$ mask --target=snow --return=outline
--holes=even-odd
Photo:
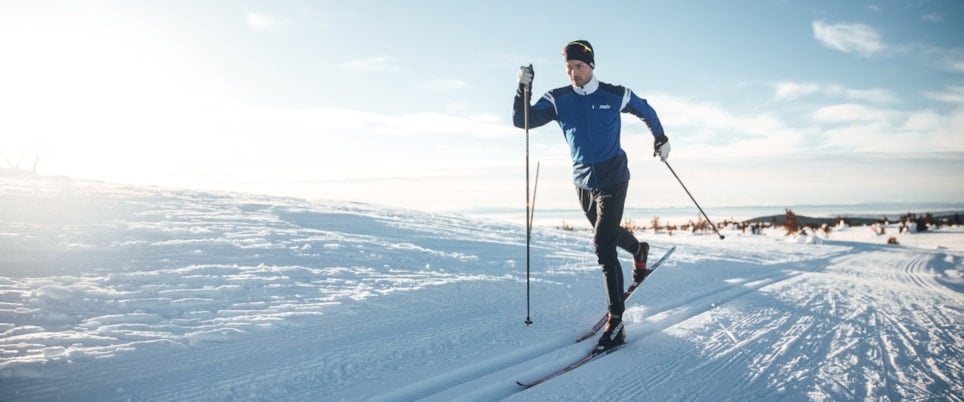
[[[0,176],[0,394],[4,400],[615,400],[961,400],[964,393],[964,228],[948,227],[921,233],[899,233],[894,225],[881,236],[866,226],[838,227],[827,236],[785,237],[777,229],[755,236],[728,229],[722,242],[715,234],[639,233],[651,243],[654,256],[676,245],[676,253],[647,280],[627,306],[628,346],[577,370],[525,391],[515,384],[566,365],[591,347],[573,341],[602,316],[606,302],[588,233],[541,227],[533,232],[531,326],[526,326],[525,232],[516,224],[358,204],[116,185],[59,178]],[[892,235],[900,245],[885,244]]]

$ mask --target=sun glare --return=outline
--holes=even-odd
[[[28,168],[35,155],[39,155],[42,170],[78,176],[118,178],[118,171],[129,177],[136,177],[139,164],[135,163],[120,169],[115,165],[123,160],[148,158],[152,155],[136,144],[158,142],[152,137],[170,127],[170,121],[177,120],[179,125],[190,124],[182,118],[171,119],[172,108],[181,108],[199,97],[197,85],[191,85],[191,63],[163,33],[152,30],[141,21],[119,15],[23,15],[4,17],[0,29],[0,46],[5,62],[0,64],[0,103],[4,116],[0,121],[0,151],[5,159],[0,164],[17,165]]]

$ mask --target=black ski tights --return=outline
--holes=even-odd
[[[628,181],[602,190],[585,190],[577,187],[577,191],[583,210],[594,229],[594,244],[598,262],[602,267],[606,287],[610,313],[615,316],[621,316],[625,308],[622,296],[624,289],[623,273],[617,256],[617,246],[631,253],[635,253],[639,246],[639,241],[627,230],[620,226],[628,187]]]

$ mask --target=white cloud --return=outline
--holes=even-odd
[[[855,152],[873,152],[896,153],[919,152],[964,152],[964,141],[960,141],[960,133],[964,131],[964,108],[959,107],[955,109],[943,112],[929,109],[915,110],[884,109],[865,105],[848,103],[823,107],[813,112],[813,120],[817,123],[813,130],[822,134],[825,139],[824,146],[832,148],[842,148]]]
[[[813,115],[814,119],[820,122],[835,123],[861,121],[881,121],[886,120],[886,113],[874,108],[859,104],[846,103],[848,104],[839,104],[822,107],[816,110]]]
[[[930,110],[922,111],[911,113],[908,117],[902,129],[906,131],[919,132],[923,132],[932,131],[939,128],[941,121],[941,116]]]
[[[282,21],[278,18],[259,13],[249,12],[246,19],[246,22],[249,27],[256,30],[268,30],[276,28],[282,24]]]
[[[773,155],[799,152],[800,143],[805,137],[806,129],[795,129],[788,126],[780,116],[769,113],[738,113],[716,104],[688,100],[666,95],[655,95],[648,97],[657,112],[667,134],[675,144],[679,144],[681,148],[689,150],[680,157],[698,157],[702,155],[754,156],[762,153]],[[640,129],[648,135],[639,136],[643,141],[637,146],[651,146],[651,139],[646,128],[634,118],[626,116],[623,121],[631,124],[634,132]]]
[[[955,103],[964,106],[964,86],[949,86],[945,91],[939,92],[927,92],[926,94],[929,98],[948,103]]]
[[[851,89],[839,88],[845,98],[853,100],[858,100],[876,103],[895,103],[899,101],[898,97],[889,90],[880,88],[862,89]]]
[[[794,100],[814,94],[821,91],[821,86],[816,84],[789,82],[780,82],[775,85],[776,89],[775,96],[777,100]]]
[[[791,101],[819,94],[829,97],[883,104],[895,103],[899,102],[899,98],[889,90],[881,88],[857,89],[853,89],[831,84],[824,84],[800,82],[789,82],[785,81],[774,84],[775,91],[774,96],[777,101]]]
[[[812,25],[815,38],[822,43],[826,47],[846,53],[855,53],[865,57],[870,57],[885,50],[886,46],[882,41],[880,36],[877,31],[868,25],[856,23],[852,24],[828,24],[822,21],[814,21]]]
[[[812,25],[815,38],[826,47],[846,53],[851,53],[866,57],[871,57],[883,54],[894,56],[898,55],[910,57],[934,68],[954,73],[964,73],[964,47],[944,48],[931,45],[917,43],[911,44],[889,44],[884,43],[879,32],[869,25],[857,23],[849,24],[829,24],[822,21],[814,21]],[[939,16],[932,16],[928,18],[939,18]]]
[[[795,106],[790,108],[774,107],[763,113],[754,111],[742,112],[720,105],[666,96],[649,96],[668,134],[677,146],[677,158],[698,159],[703,155],[722,155],[751,158],[778,155],[803,155],[815,152],[881,152],[888,153],[917,152],[964,152],[964,143],[958,138],[964,127],[964,106],[948,111],[924,109],[909,110],[900,108],[893,94],[882,89],[854,90],[835,85],[784,82],[776,85],[778,96],[785,98],[819,95],[838,98],[838,103],[823,103],[806,112]],[[649,131],[629,117],[624,146],[634,149],[650,146],[647,135],[633,135]],[[964,87],[951,87],[940,93],[928,93],[929,97],[950,103],[964,104]]]

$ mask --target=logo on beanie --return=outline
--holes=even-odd
[[[578,40],[567,43],[562,52],[566,61],[573,60],[577,60],[582,61],[587,64],[592,68],[595,68],[594,61],[594,53],[591,44],[585,40]]]

